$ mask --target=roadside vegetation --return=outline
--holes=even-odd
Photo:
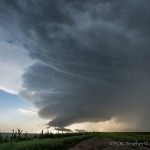
[[[110,133],[97,132],[77,133],[59,133],[53,134],[48,132],[44,133],[43,134],[43,129],[41,133],[42,134],[28,134],[27,132],[23,133],[22,134],[22,130],[18,129],[16,133],[13,129],[11,134],[3,136],[0,133],[0,150],[66,150],[73,146],[82,141],[93,137],[97,137],[99,143],[106,140],[111,142],[115,141],[118,142],[138,142],[136,143],[148,142],[149,144],[145,147],[150,147],[150,138],[150,132],[113,132],[115,133],[108,132]],[[133,148],[137,148],[140,146],[133,146]]]
[[[30,134],[24,133],[24,134],[20,131],[23,131],[19,129],[18,132],[14,132],[13,130],[12,134],[7,134],[3,137],[1,133],[0,136],[0,150],[50,150],[65,150],[68,148],[73,146],[77,143],[83,140],[85,140],[93,136],[93,134],[91,133],[59,133],[53,134],[48,132],[46,133],[41,132],[41,134]]]

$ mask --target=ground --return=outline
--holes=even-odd
[[[126,146],[114,146],[111,139],[102,137],[93,137],[95,138],[91,138],[87,140],[83,141],[79,143],[73,147],[68,150],[150,150],[150,148],[146,147],[142,147],[142,146],[137,148],[133,148]]]

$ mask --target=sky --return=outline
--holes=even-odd
[[[22,1],[18,0],[0,0],[0,131],[8,131],[18,127],[30,132],[37,132],[44,128],[64,130],[69,129],[73,130],[104,131],[149,131],[150,121],[149,122],[150,104],[150,97],[149,93],[150,85],[150,41],[150,23],[149,19],[150,17],[149,0],[82,0],[26,0]]]

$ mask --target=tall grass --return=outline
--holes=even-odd
[[[55,134],[52,133],[48,131],[45,134],[42,129],[42,132],[39,134],[28,134],[27,132],[23,133],[21,129],[17,129],[17,130],[16,132],[13,128],[12,133],[3,135],[3,134],[0,133],[0,144],[5,143],[10,143],[22,141],[26,141],[36,139],[54,138],[58,138],[71,136],[75,136],[89,134],[87,133],[59,133],[59,132]]]
[[[86,139],[93,136],[91,135],[93,134],[85,134],[87,135],[74,136],[66,137],[56,138],[50,139],[52,138],[40,139],[34,139],[32,140],[19,142],[7,143],[0,144],[0,150],[65,150],[69,147],[74,145],[78,142],[82,140]]]

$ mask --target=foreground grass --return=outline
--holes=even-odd
[[[81,141],[89,138],[93,136],[93,134],[89,134],[85,135],[75,136],[59,138],[52,139],[48,138],[50,139],[36,139],[28,141],[19,142],[15,142],[11,143],[0,144],[0,150],[65,150],[69,147],[72,146]]]
[[[143,133],[141,132],[125,132],[121,133],[121,132],[119,133],[89,133],[84,135],[80,135],[65,137],[57,138],[35,139],[27,141],[17,142],[8,143],[0,144],[0,150],[65,150],[73,146],[79,142],[87,139],[93,137],[102,137],[99,139],[108,138],[109,138],[111,143],[111,141],[131,142],[136,142],[134,141],[141,142],[149,142],[150,144],[150,133],[148,132]]]
[[[97,133],[96,135],[102,139],[104,140],[105,139],[109,140],[109,144],[112,146],[115,146],[119,148],[120,145],[120,148],[123,147],[125,148],[125,146],[130,147],[128,148],[139,150],[143,150],[143,147],[150,147],[150,132],[117,132],[111,133],[112,132],[108,133]]]

